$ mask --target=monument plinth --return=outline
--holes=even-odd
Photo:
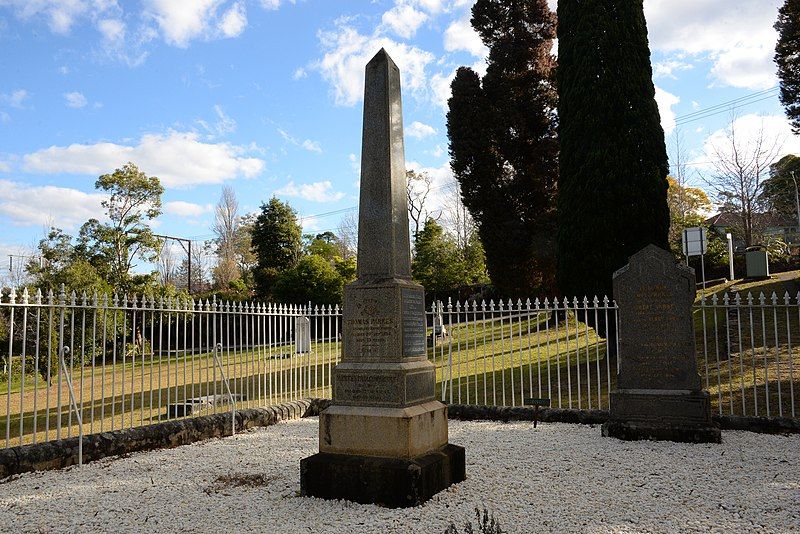
[[[342,359],[333,372],[333,404],[320,414],[319,453],[301,461],[301,494],[397,507],[419,505],[439,491],[465,478],[465,449],[448,443],[447,407],[434,398],[435,368],[427,359],[424,288],[412,281],[399,70],[383,49],[366,66],[359,217],[357,280],[344,289]]]
[[[700,443],[705,442],[720,442],[720,430],[711,423],[709,394],[702,390],[697,367],[692,306],[697,292],[694,269],[676,263],[670,252],[650,244],[631,257],[628,265],[614,273],[613,290],[619,310],[619,369],[616,389],[610,394],[610,419],[602,428],[602,435],[629,440],[645,439]]]

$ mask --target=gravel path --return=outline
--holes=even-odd
[[[316,452],[317,419],[313,418],[257,429],[231,438],[217,439],[174,449],[132,455],[126,458],[96,462],[82,468],[27,474],[0,485],[0,532],[230,532],[443,533],[451,521],[460,527],[474,516],[474,507],[489,508],[507,532],[613,532],[746,531],[783,532],[800,529],[800,436],[783,437],[741,432],[723,432],[723,445],[688,445],[659,442],[628,442],[601,438],[599,427],[547,423],[534,430],[530,423],[450,422],[451,441],[467,448],[467,481],[445,491],[420,508],[400,510],[299,497],[299,459]]]

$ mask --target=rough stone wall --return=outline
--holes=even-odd
[[[142,451],[174,447],[212,438],[231,435],[231,413],[221,413],[165,422],[139,427],[95,434],[84,436],[83,449],[83,462],[89,462],[108,457]],[[0,450],[0,478],[25,472],[64,468],[78,463],[78,436],[62,440],[21,446]],[[320,410],[320,401],[316,399],[306,399],[269,407],[238,410],[236,414],[236,432],[259,426],[270,426],[280,421],[318,415]]]
[[[83,462],[89,462],[108,457],[143,451],[174,447],[208,439],[230,435],[231,413],[195,417],[85,436],[83,447]],[[78,463],[78,437],[0,450],[0,479],[19,473],[68,467]],[[306,399],[274,406],[236,411],[236,431],[272,425],[281,421],[316,416],[332,402],[327,399]],[[800,434],[800,419],[732,416],[715,416],[711,418],[722,430],[743,430],[762,433],[783,434]],[[534,409],[527,407],[512,407],[461,405],[448,405],[449,419],[472,420],[533,421]],[[587,424],[603,424],[608,418],[608,412],[603,410],[575,410],[546,408],[539,410],[539,421]]]
[[[773,417],[751,417],[723,415],[712,415],[712,421],[722,430],[742,430],[760,433],[777,434],[793,434],[800,433],[800,419]],[[520,421],[532,421],[534,417],[534,409],[527,407],[512,407],[463,405],[452,404],[447,406],[449,419],[470,420]],[[539,410],[538,420],[544,422],[557,422],[587,424],[601,424],[607,421],[610,412],[603,410],[573,410],[565,409],[545,408]]]

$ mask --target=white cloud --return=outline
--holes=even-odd
[[[655,88],[655,99],[657,103],[661,120],[662,127],[667,135],[673,131],[676,125],[675,120],[675,113],[672,109],[672,106],[677,105],[680,101],[679,97],[664,90],[657,86]]]
[[[408,39],[413,37],[419,27],[428,19],[428,15],[423,12],[416,9],[411,5],[406,3],[399,3],[382,15],[382,24],[402,38]]]
[[[0,95],[0,100],[5,102],[12,107],[20,109],[24,107],[24,102],[30,98],[29,93],[24,89],[17,89],[8,94],[4,94]]]
[[[752,150],[759,136],[763,132],[764,146],[770,146],[776,142],[779,149],[778,157],[788,154],[800,154],[800,136],[793,135],[788,121],[783,115],[767,115],[747,114],[735,119],[733,125],[737,138],[737,145],[741,148],[746,146],[745,150]],[[728,127],[717,130],[709,134],[703,142],[703,150],[704,154],[699,157],[697,163],[700,168],[709,168],[711,164],[707,163],[718,150],[725,153],[725,148],[731,146],[728,137]]]
[[[367,63],[381,48],[385,48],[400,69],[403,89],[414,94],[425,94],[427,82],[425,69],[435,58],[433,54],[414,46],[396,42],[389,38],[376,33],[371,36],[362,35],[352,27],[340,22],[335,31],[320,32],[319,37],[325,54],[314,66],[332,87],[336,105],[353,106],[363,98],[364,68]]]
[[[215,11],[222,0],[146,0],[145,14],[156,21],[167,43],[183,48],[187,47],[191,40],[204,35],[209,29],[211,21],[215,15]]]
[[[276,10],[287,0],[261,0],[260,2],[262,7],[267,10]],[[291,3],[294,4],[296,0],[291,0]]]
[[[710,74],[721,84],[753,89],[769,88],[776,83],[775,68],[771,58],[777,37],[773,26],[781,0],[684,0],[647,0],[644,5],[648,26],[651,46],[656,50],[707,57],[715,63]]]
[[[244,30],[247,25],[247,20],[245,7],[243,2],[239,1],[234,4],[223,16],[218,26],[220,30],[225,37],[231,38],[239,36]]]
[[[410,136],[415,138],[420,139],[436,134],[437,132],[434,128],[426,124],[422,123],[418,121],[413,121],[410,126],[405,129],[405,133]]]
[[[236,121],[225,113],[221,106],[217,104],[214,107],[215,114],[217,115],[217,120],[214,124],[201,119],[197,121],[203,128],[211,134],[209,137],[212,138],[234,132],[236,129],[237,125]]]
[[[125,39],[126,27],[123,21],[116,19],[102,19],[97,24],[98,29],[108,43],[119,44],[123,43]]]
[[[305,78],[308,76],[307,72],[303,67],[299,67],[294,71],[293,76],[292,76],[294,80],[297,80]]]
[[[318,153],[322,153],[323,151],[319,143],[319,142],[308,139],[301,141],[282,129],[277,130],[283,139],[294,145],[302,148],[308,151]]]
[[[109,172],[129,161],[135,161],[145,173],[159,177],[166,187],[175,188],[188,187],[200,184],[218,183],[238,177],[250,178],[259,175],[265,166],[263,160],[245,155],[254,148],[222,143],[203,143],[197,133],[172,131],[167,134],[145,134],[136,145],[123,145],[107,142],[91,144],[74,144],[62,147],[54,146],[23,156],[24,168],[29,172],[97,175]]]
[[[81,108],[87,106],[87,100],[83,94],[74,90],[73,92],[66,93],[63,95],[67,106],[71,108]]]
[[[201,205],[189,202],[181,201],[172,201],[164,203],[163,208],[164,213],[181,217],[199,217],[214,210],[210,204],[205,205]]]
[[[306,139],[301,144],[302,148],[309,151],[318,153],[322,153],[322,149],[320,145],[317,141],[313,141]]]
[[[455,21],[449,25],[444,34],[444,47],[446,51],[451,52],[463,50],[480,59],[482,59],[488,56],[488,48],[484,45],[479,36],[472,26],[468,18]]]
[[[452,82],[456,75],[456,69],[453,69],[449,74],[437,73],[432,76],[430,83],[433,101],[444,110],[447,110],[448,101],[452,93],[451,88]]]
[[[275,191],[276,194],[291,197],[299,197],[309,201],[318,202],[335,202],[340,200],[345,197],[345,193],[334,191],[332,183],[328,180],[313,183],[296,185],[293,180],[283,187]]]
[[[753,89],[767,89],[773,87],[777,81],[773,59],[775,51],[774,45],[763,45],[725,51],[718,56],[711,72],[714,77],[728,85],[735,87]]]
[[[689,70],[693,68],[692,64],[673,59],[653,63],[653,78],[667,78],[676,79],[676,75],[673,73],[680,71]]]
[[[6,173],[11,171],[11,167],[8,162],[7,162],[0,160],[0,172],[6,172]]]
[[[97,193],[86,193],[76,189],[52,186],[34,186],[9,180],[0,180],[0,214],[7,216],[15,226],[44,226],[52,223],[61,228],[72,229],[91,218],[97,218],[102,211],[101,203],[107,196]]]
[[[107,0],[1,0],[0,5],[7,5],[13,7],[17,17],[23,20],[34,18],[45,18],[52,33],[67,35],[77,20],[87,15],[96,16],[116,7],[116,2]]]

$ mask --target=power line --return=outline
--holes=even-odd
[[[675,119],[675,125],[679,126],[714,116],[719,114],[728,112],[736,107],[749,105],[774,98],[777,94],[777,87],[773,90],[775,91],[765,95],[763,94],[752,95],[744,100],[738,99],[739,100],[716,106],[690,114],[679,117]],[[757,96],[757,98],[752,97]]]
[[[702,114],[710,111],[724,107],[728,107],[733,104],[746,100],[762,96],[768,94],[777,94],[779,88],[776,86],[769,89],[759,91],[746,95],[705,108],[677,117],[676,120],[681,120],[690,118],[696,115]]]

